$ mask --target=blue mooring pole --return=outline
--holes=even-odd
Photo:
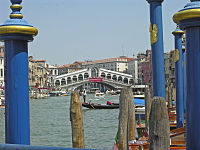
[[[5,42],[5,57],[6,62],[5,75],[5,101],[6,105],[5,112],[5,129],[6,143],[15,144],[21,144],[30,145],[30,131],[29,108],[29,94],[28,71],[28,47],[27,42],[31,41],[33,40],[33,36],[37,35],[37,29],[30,25],[24,20],[22,14],[19,12],[22,8],[21,4],[22,0],[11,0],[12,5],[9,7],[12,9],[12,13],[10,15],[10,19],[5,22],[6,23],[0,26],[0,40]]]
[[[152,59],[153,77],[153,95],[156,96],[164,97],[165,99],[165,81],[164,62],[164,57],[163,38],[163,34],[162,15],[162,5],[163,0],[147,0],[147,1],[150,5],[150,31],[152,55]]]
[[[184,126],[184,111],[183,88],[183,67],[182,44],[182,35],[185,33],[177,27],[175,31],[172,32],[172,33],[175,37],[175,43],[174,58],[175,66],[176,84],[176,112],[177,128],[179,128]]]
[[[185,31],[186,35],[186,115],[187,113],[186,120],[186,144],[187,150],[199,150],[200,146],[199,138],[200,132],[200,100],[200,20],[200,0],[191,0],[191,2],[173,16],[173,19],[175,23],[179,24],[180,28]]]
[[[185,80],[186,82],[186,77],[185,64],[185,56],[186,58],[185,51],[185,47],[183,47],[182,50],[183,54],[182,55],[183,65],[182,63],[183,71],[183,101],[184,109],[184,113],[186,113],[186,84]]]

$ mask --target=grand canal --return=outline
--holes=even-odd
[[[30,100],[30,117],[31,125],[30,123],[31,133],[31,145],[51,146],[66,147],[72,147],[71,128],[71,124],[69,115],[70,101],[71,96],[63,97],[50,97],[47,99],[34,99]],[[114,139],[117,131],[118,125],[118,117],[119,111],[118,109],[108,110],[91,110],[83,108],[84,125],[84,129],[85,139],[86,148],[103,149],[110,150],[114,143]],[[87,97],[87,101],[98,103],[106,103],[106,99],[112,102],[119,102],[119,96],[105,95],[105,98],[99,100],[94,98],[94,95],[90,94]],[[5,132],[4,109],[0,109],[0,142],[5,144]],[[82,96],[81,99],[83,101]]]

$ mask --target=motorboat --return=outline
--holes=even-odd
[[[145,99],[145,95],[144,92],[134,92],[133,95],[134,98],[141,99]]]
[[[102,92],[96,92],[95,94],[95,98],[104,98],[105,96],[106,95]]]

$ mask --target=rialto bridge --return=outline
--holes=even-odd
[[[67,88],[72,88],[74,89],[83,85],[87,83],[99,83],[104,84],[110,86],[114,88],[120,88],[128,86],[132,86],[134,82],[133,81],[133,76],[128,74],[118,72],[104,69],[102,68],[93,67],[93,68],[84,69],[74,72],[58,76],[54,79],[54,85],[58,88],[66,89]]]

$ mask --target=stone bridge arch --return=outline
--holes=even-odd
[[[126,74],[109,70],[104,69],[95,67],[90,67],[92,68],[85,69],[78,71],[59,76],[56,78],[55,83],[56,87],[65,87],[78,86],[80,81],[80,84],[87,83],[89,83],[91,78],[101,78],[106,81],[101,84],[106,84],[114,87],[119,86],[129,86],[133,84],[133,80],[131,75]]]

